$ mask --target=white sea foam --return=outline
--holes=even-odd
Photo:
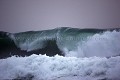
[[[105,58],[104,56],[103,58],[97,57],[84,58],[68,57],[64,57],[60,56],[50,57],[43,55],[32,55],[28,57],[13,57],[15,56],[5,59],[0,59],[0,79],[19,79],[30,80],[32,77],[32,80],[68,80],[66,79],[73,80],[100,80],[104,79],[109,80],[120,80],[120,59],[119,55],[118,57]]]

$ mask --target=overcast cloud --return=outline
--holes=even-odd
[[[50,29],[58,27],[69,27],[88,28],[109,28],[120,27],[120,0],[0,0],[0,31],[17,32],[33,30],[41,30]]]

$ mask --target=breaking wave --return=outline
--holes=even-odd
[[[107,57],[120,55],[120,47],[119,43],[120,39],[120,34],[119,29],[82,29],[74,28],[64,27],[62,28],[58,28],[50,30],[38,31],[32,31],[17,33],[11,33],[7,35],[14,41],[14,42],[16,46],[22,50],[26,50],[27,52],[44,48],[48,45],[48,42],[53,41],[57,44],[57,47],[61,50],[63,55],[67,56],[84,57],[98,56],[99,57]]]

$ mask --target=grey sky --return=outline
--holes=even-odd
[[[88,28],[107,28],[120,27],[120,0],[0,0],[0,31],[17,32],[33,30],[41,30],[54,28],[59,27],[69,27]]]

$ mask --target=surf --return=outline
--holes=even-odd
[[[19,53],[19,56],[28,56],[32,54],[45,54],[49,56],[53,56],[57,54],[60,55],[68,57],[89,57],[93,56],[102,57],[107,57],[119,55],[120,46],[117,44],[119,44],[120,36],[119,28],[109,29],[84,29],[65,27],[60,27],[62,28],[57,28],[48,30],[36,31],[30,31],[15,33],[1,32],[0,35],[1,41],[9,40],[4,43],[12,43],[10,44],[6,44],[9,46],[13,45],[17,52],[21,52],[21,54]],[[13,48],[13,52],[9,51],[6,55],[10,55],[11,52],[11,55],[18,55],[18,53],[14,54],[12,53],[16,53],[15,52]],[[2,42],[0,43],[1,45],[2,43]],[[8,50],[10,49],[8,48],[7,48]],[[1,49],[0,51],[1,53]]]

